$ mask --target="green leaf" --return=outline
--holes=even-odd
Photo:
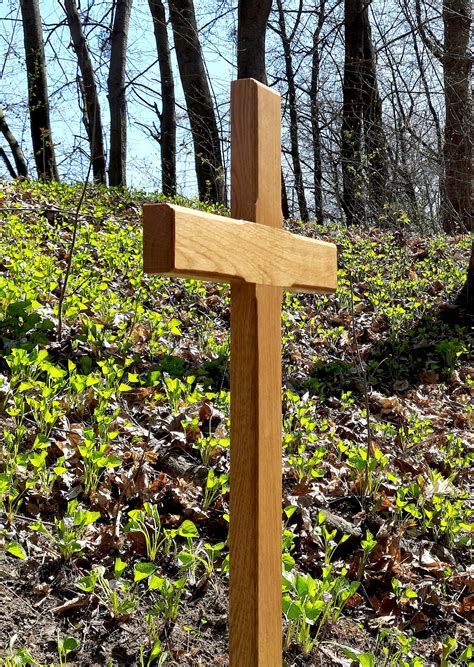
[[[284,596],[282,601],[283,605],[283,612],[289,620],[294,620],[301,617],[302,613],[301,604],[298,602],[300,601],[292,602],[289,596]]]
[[[341,651],[345,655],[352,660],[357,662],[361,667],[375,667],[375,659],[373,653],[362,653],[352,649],[349,647],[338,644],[338,647]]]
[[[96,580],[96,575],[90,575],[80,579],[76,582],[76,586],[81,590],[88,593],[92,593],[94,591]]]
[[[134,572],[134,581],[139,581],[147,578],[151,576],[156,570],[156,566],[152,563],[139,563],[135,565]]]
[[[39,452],[33,452],[29,454],[29,460],[32,465],[36,468],[41,468],[44,464],[47,457],[47,451],[43,450]]]
[[[109,467],[111,468],[120,466],[122,463],[122,459],[114,455],[109,455],[106,457],[104,457],[105,461],[104,467]]]
[[[7,544],[5,550],[12,555],[23,560],[27,560],[27,555],[25,551],[21,545],[18,542],[14,541]]]
[[[473,657],[473,644],[469,644],[460,655],[458,661],[459,659],[459,663],[462,663],[462,661],[465,661]]]
[[[126,562],[122,561],[120,557],[117,557],[115,561],[114,570],[114,575],[117,580],[122,574],[128,565]]]
[[[79,640],[73,637],[67,637],[58,641],[58,645],[61,646],[65,654],[69,653],[76,650],[80,644]]]
[[[180,526],[178,530],[178,534],[183,537],[190,538],[195,538],[199,536],[198,530],[194,523],[189,520],[185,520]]]
[[[416,598],[418,597],[417,593],[413,589],[407,588],[404,593],[404,596],[407,598]]]
[[[27,526],[32,530],[38,532],[45,533],[46,535],[47,531],[47,530],[43,523],[39,520]]]
[[[101,513],[97,511],[87,511],[86,514],[85,519],[83,524],[84,526],[89,525],[93,523],[98,520],[101,516]]]
[[[66,374],[64,370],[51,365],[52,366],[48,366],[47,371],[51,378],[56,379],[62,378]]]
[[[151,661],[152,660],[154,659],[161,654],[161,644],[160,640],[156,640],[150,653],[149,658],[149,665]]]
[[[284,508],[284,512],[287,518],[289,519],[297,510],[298,509],[296,505],[288,505],[288,506]]]
[[[34,387],[35,386],[32,382],[26,381],[28,382],[21,382],[19,386],[17,391],[22,392],[26,391]]]
[[[294,585],[299,597],[301,598],[308,594],[308,581],[306,577],[299,575],[295,578],[295,580]]]
[[[149,589],[152,590],[161,590],[165,581],[164,578],[160,577],[156,575],[152,575],[149,580],[148,585]]]

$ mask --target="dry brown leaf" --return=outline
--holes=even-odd
[[[474,594],[470,594],[461,600],[460,604],[456,607],[456,611],[461,615],[465,616],[474,613]]]

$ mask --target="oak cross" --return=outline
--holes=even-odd
[[[231,282],[231,363],[230,530],[230,667],[277,667],[282,664],[281,559],[282,520],[281,421],[281,304],[283,288],[307,292],[333,292],[336,287],[336,247],[332,244],[294,235],[282,229],[281,195],[280,96],[254,79],[233,81],[231,95],[231,152],[232,219],[166,204],[153,204],[144,206],[144,271],[148,273]]]

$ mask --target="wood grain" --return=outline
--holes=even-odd
[[[148,273],[223,281],[239,280],[246,282],[277,286],[305,292],[330,292],[336,290],[336,247],[332,244],[292,234],[285,230],[191,210],[187,208],[165,204],[145,205],[143,218],[145,243],[144,269]]]
[[[145,205],[144,210],[144,272],[231,282],[231,438],[230,461],[230,667],[279,667],[282,662],[281,563],[282,512],[281,453],[281,303],[283,287],[301,291],[334,291],[336,287],[336,248],[331,244],[295,236],[281,229],[280,96],[252,79],[233,81],[231,106],[232,122],[232,220],[170,205]]]
[[[282,663],[281,559],[282,520],[281,417],[281,287],[248,283],[231,283],[231,429],[230,486],[230,667],[276,667]],[[232,216],[272,227],[281,227],[280,192],[280,97],[254,80],[240,80],[232,83]]]

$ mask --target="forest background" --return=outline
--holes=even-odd
[[[282,317],[283,420],[283,566],[284,658],[287,665],[347,665],[405,667],[471,665],[474,650],[469,640],[474,601],[472,554],[472,490],[474,365],[473,359],[474,255],[472,248],[472,177],[471,8],[468,0],[372,0],[195,2],[188,0],[1,1],[0,188],[0,664],[6,664],[125,664],[227,664],[227,629],[229,474],[229,286],[142,274],[142,209],[144,202],[169,201],[207,212],[229,213],[229,82],[251,76],[276,88],[282,95],[283,136],[282,205],[286,229],[338,244],[338,289],[336,295],[284,295]]]

